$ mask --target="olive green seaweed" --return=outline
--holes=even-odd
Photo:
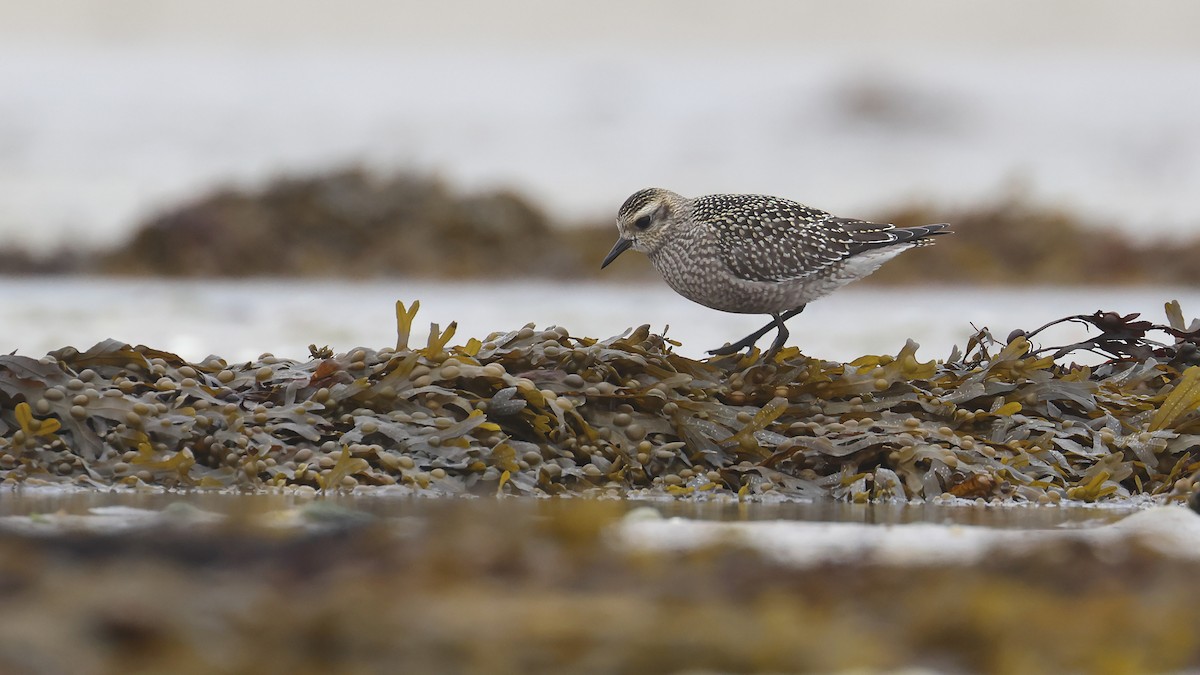
[[[1149,431],[1157,431],[1171,426],[1178,418],[1200,406],[1200,366],[1193,366],[1185,370],[1178,383],[1167,397],[1150,422]]]

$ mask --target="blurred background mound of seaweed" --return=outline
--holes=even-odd
[[[75,261],[109,273],[196,276],[391,276],[445,279],[485,279],[521,277],[599,278],[599,262],[610,247],[616,232],[610,222],[592,222],[557,227],[531,199],[510,191],[461,192],[432,177],[401,173],[378,177],[357,169],[301,178],[279,179],[260,191],[221,190],[200,200],[166,212],[141,225],[127,245],[91,257],[76,256]],[[955,234],[914,256],[899,256],[866,281],[870,283],[959,283],[1037,285],[1102,284],[1150,284],[1191,285],[1200,283],[1200,237],[1179,241],[1136,239],[1104,223],[1086,222],[1064,210],[1037,205],[1016,194],[967,208],[905,207],[868,217],[905,226],[951,221]],[[625,273],[653,277],[653,269],[641,259]]]
[[[166,210],[138,225],[129,241],[105,250],[65,249],[48,258],[12,250],[0,254],[0,264],[9,272],[78,272],[195,277],[395,277],[452,280],[482,280],[519,277],[571,279],[600,278],[598,264],[613,242],[614,228],[610,222],[554,223],[533,199],[510,190],[465,191],[431,175],[408,172],[379,173],[355,168],[274,180],[261,189],[222,188],[193,201]],[[962,283],[1000,285],[1144,284],[1193,285],[1200,283],[1200,238],[1137,238],[1107,223],[1089,222],[1062,209],[1039,205],[1016,193],[966,208],[940,208],[932,204],[910,205],[866,217],[902,225],[951,222],[955,233],[915,256],[900,256],[865,281],[876,284]],[[646,262],[638,258],[622,275],[650,278],[655,273]]]
[[[380,177],[357,169],[310,177],[279,179],[257,193],[225,189],[154,218],[138,229],[129,244],[99,257],[100,270],[114,273],[201,276],[394,276],[447,278],[488,278],[530,275],[563,277],[588,266],[584,252],[566,244],[567,236],[552,227],[545,215],[528,200],[505,190],[458,194],[436,178],[403,173]]]

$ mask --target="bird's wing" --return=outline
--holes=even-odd
[[[715,234],[722,260],[736,276],[747,280],[774,282],[801,279],[815,275],[850,256],[855,239],[829,213],[788,200],[750,195],[714,195],[697,200],[694,217],[711,225]]]

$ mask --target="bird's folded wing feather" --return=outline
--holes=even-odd
[[[797,280],[815,276],[850,255],[853,239],[828,213],[796,203],[776,202],[765,204],[750,202],[740,208],[726,208],[715,228],[722,260],[735,275],[746,280],[770,282]]]

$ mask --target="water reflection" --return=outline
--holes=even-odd
[[[85,516],[93,508],[118,506],[157,511],[179,502],[201,510],[242,518],[296,508],[315,503],[323,503],[384,518],[441,516],[458,510],[457,517],[500,510],[513,519],[534,519],[578,508],[581,499],[464,498],[444,499],[421,498],[385,492],[316,496],[280,494],[236,494],[207,492],[65,491],[54,489],[17,489],[0,493],[0,516],[23,516],[54,513]],[[918,503],[880,503],[858,504],[828,501],[777,503],[742,503],[718,501],[664,500],[626,500],[610,502],[616,510],[626,511],[649,506],[664,516],[717,521],[750,521],[781,520],[892,525],[916,522],[983,526],[1014,529],[1038,529],[1097,526],[1115,521],[1141,508],[1136,503],[1099,507],[1076,505],[1043,506]]]

